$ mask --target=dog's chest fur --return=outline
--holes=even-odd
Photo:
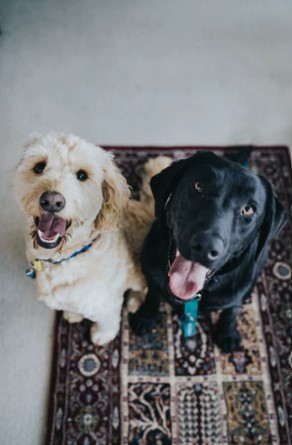
[[[133,266],[127,246],[125,241],[119,232],[117,231],[102,235],[97,241],[95,241],[89,250],[80,254],[74,258],[66,260],[59,264],[52,264],[47,262],[43,262],[43,270],[37,274],[37,283],[39,298],[44,301],[50,308],[58,310],[63,310],[80,313],[90,319],[94,318],[94,314],[102,312],[103,304],[108,308],[112,304],[114,310],[117,306],[117,299],[121,300],[125,291],[128,287],[131,275],[134,273]],[[117,254],[109,256],[108,251],[116,252]],[[122,263],[124,267],[120,267]]]

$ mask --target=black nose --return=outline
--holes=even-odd
[[[224,244],[221,238],[217,235],[215,235],[209,232],[202,232],[193,236],[191,243],[192,252],[195,260],[204,263],[209,263],[216,260],[220,257],[223,252],[224,248]]]
[[[60,193],[53,191],[47,191],[42,194],[40,198],[40,205],[42,209],[48,212],[55,213],[60,211],[65,207],[65,203],[66,203],[65,199]]]

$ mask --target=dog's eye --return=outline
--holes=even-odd
[[[200,193],[202,193],[204,190],[204,184],[200,181],[195,181],[194,184],[195,189]]]
[[[255,207],[251,205],[249,205],[245,206],[242,210],[242,214],[245,216],[249,217],[254,215],[256,211]]]
[[[46,162],[44,161],[40,162],[39,162],[34,166],[33,171],[37,174],[41,174],[44,170],[46,166]]]
[[[83,170],[81,169],[77,171],[76,175],[78,180],[81,181],[86,181],[88,178],[88,174]]]

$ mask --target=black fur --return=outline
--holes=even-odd
[[[168,263],[173,261],[177,249],[184,258],[201,264],[212,271],[211,276],[206,279],[202,292],[203,296],[199,306],[201,311],[223,310],[214,331],[214,340],[223,351],[233,351],[239,348],[240,336],[236,327],[236,315],[241,305],[251,293],[266,259],[269,241],[279,232],[286,220],[286,216],[281,205],[274,195],[270,183],[263,177],[254,173],[231,160],[217,156],[211,152],[202,151],[187,159],[176,162],[153,178],[150,184],[155,200],[156,219],[145,242],[142,258],[142,266],[148,282],[149,290],[144,303],[136,314],[130,315],[130,322],[134,331],[140,335],[149,331],[154,326],[161,296],[182,313],[185,300],[178,299],[170,290],[168,273],[169,267]],[[251,204],[256,210],[253,216],[242,215],[242,209]],[[194,184],[198,182],[204,189],[198,191]]]

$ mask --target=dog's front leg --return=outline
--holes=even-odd
[[[151,331],[155,325],[156,317],[159,309],[160,301],[160,296],[158,292],[150,288],[149,289],[146,295],[145,301],[136,313],[129,314],[130,325],[134,332],[138,335],[143,335]]]
[[[96,345],[101,346],[106,344],[110,342],[115,338],[119,331],[120,327],[120,312],[114,312],[116,313],[103,314],[103,319],[99,318],[91,327],[90,333],[91,335],[91,341]]]
[[[239,350],[240,346],[241,338],[237,328],[237,324],[236,317],[239,310],[239,306],[235,306],[227,309],[224,309],[221,313],[218,321],[215,327],[213,337],[214,342],[216,343],[223,352],[231,352]]]

